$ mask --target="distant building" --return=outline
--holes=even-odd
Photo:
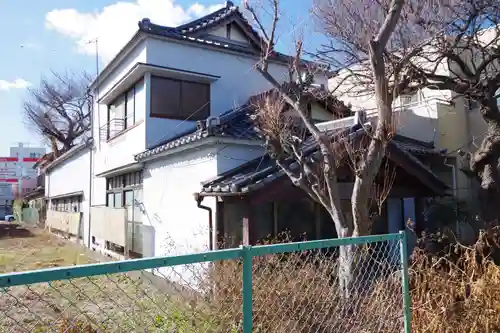
[[[10,208],[12,201],[18,196],[23,195],[31,191],[37,187],[37,172],[33,167],[40,157],[45,154],[46,149],[39,147],[28,147],[20,143],[14,147],[10,147],[10,153],[8,157],[0,157],[0,220],[5,214],[10,212]]]

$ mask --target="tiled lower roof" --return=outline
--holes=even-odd
[[[405,150],[417,155],[440,155],[446,152],[446,149],[439,149],[435,148],[433,142],[425,142],[421,141],[411,138],[400,135],[395,135],[394,140],[400,148],[405,149]]]
[[[265,155],[248,162],[214,179],[203,183],[201,193],[210,194],[214,195],[228,193],[247,193],[259,189],[267,184],[277,180],[285,176],[284,173],[268,155]],[[390,142],[391,148],[399,150],[416,165],[431,177],[437,183],[446,188],[446,185],[426,166],[411,152],[417,154],[421,151],[425,154],[430,154],[432,148],[423,143],[419,146],[415,140],[410,146],[405,137],[397,136]],[[351,138],[363,134],[365,130],[357,125],[349,129]],[[304,150],[310,153],[317,152],[316,145],[312,144],[306,140]],[[290,159],[292,169],[295,163]],[[344,134],[344,132],[337,132],[332,134]],[[434,149],[433,154],[439,154]]]
[[[248,115],[254,110],[251,106],[247,104],[229,111],[219,116],[220,124],[209,128],[200,126],[194,127],[167,141],[159,144],[155,147],[135,155],[135,159],[138,161],[174,148],[210,137],[215,137],[236,139],[245,140],[253,140],[260,141],[261,139],[257,132],[255,127]]]

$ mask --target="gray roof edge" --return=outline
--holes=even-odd
[[[93,146],[93,139],[91,138],[87,140],[86,141],[86,142],[80,144],[73,147],[65,153],[57,158],[42,169],[43,172],[47,172],[53,169],[59,165],[63,162],[73,157],[78,153],[84,150]]]

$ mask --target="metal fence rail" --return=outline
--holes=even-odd
[[[410,332],[410,311],[407,266],[406,240],[404,232],[398,234],[256,246],[177,256],[130,260],[0,275],[0,332],[242,332]],[[339,259],[345,249],[349,249],[351,265]],[[347,276],[344,268],[351,267]],[[338,286],[347,284],[347,290]]]

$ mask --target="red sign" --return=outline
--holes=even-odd
[[[17,183],[18,181],[18,179],[16,178],[0,178],[0,183]]]
[[[23,162],[37,162],[39,159],[40,158],[23,158]]]
[[[16,157],[0,157],[0,162],[17,162],[18,160],[18,158]]]

